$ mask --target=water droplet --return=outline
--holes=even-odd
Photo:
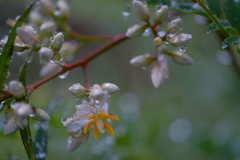
[[[29,114],[29,117],[35,117],[35,114]]]
[[[50,37],[50,41],[53,41],[54,37]]]
[[[146,37],[150,35],[151,35],[151,30],[148,28],[147,28],[142,35],[142,36]]]
[[[178,47],[178,50],[182,52],[185,52],[187,48],[187,45],[185,44],[183,45]]]
[[[63,79],[67,78],[67,77],[69,73],[69,71],[66,72],[58,76],[60,79]]]
[[[40,64],[43,65],[47,64],[48,61],[41,59],[40,60]]]
[[[7,74],[6,77],[8,78],[10,76],[10,72],[11,71],[7,70]]]
[[[67,118],[62,118],[61,121],[63,123],[65,123],[67,120]]]
[[[105,130],[99,130],[100,133],[103,134],[105,133]]]
[[[79,100],[79,98],[75,96],[74,98],[75,100]]]
[[[51,59],[49,59],[51,63],[58,63],[62,60],[60,54],[58,53],[54,53],[52,57],[49,58]]]
[[[148,5],[147,2],[143,2],[143,3],[146,7]]]
[[[18,21],[21,16],[19,15],[17,16],[16,16],[15,20]]]
[[[130,13],[126,11],[122,11],[122,16],[123,16],[125,21],[128,20],[128,16],[129,18]]]
[[[8,121],[4,121],[3,124],[4,128],[6,126],[7,122]]]
[[[26,63],[31,63],[33,59],[33,55],[32,54],[28,56],[27,56],[25,60],[26,61],[28,62]]]
[[[161,9],[162,6],[158,5],[156,5],[155,9],[156,11],[160,9]]]

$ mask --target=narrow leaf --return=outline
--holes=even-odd
[[[238,35],[238,31],[234,28],[232,28],[230,24],[229,25],[228,21],[224,20],[220,20],[219,22],[222,26],[223,28],[227,30],[227,32],[233,35]],[[206,34],[208,34],[215,31],[220,30],[220,29],[215,23],[211,23],[208,27],[204,32]]]
[[[210,8],[211,12],[217,16],[218,17],[222,16],[221,15],[221,4],[219,0],[207,0],[208,7]]]
[[[240,32],[240,1],[228,0],[226,0],[223,6],[223,9],[228,20],[232,27],[233,27],[238,30],[239,34]]]
[[[238,36],[233,36],[229,37],[222,42],[220,48],[220,49],[224,49],[230,45],[235,43],[239,41],[240,39],[240,37]]]
[[[29,14],[30,12],[37,0],[35,0],[32,4],[27,7],[27,8],[17,21],[15,25],[12,29],[8,37],[8,39],[6,43],[3,48],[2,52],[0,56],[0,89],[3,89],[5,81],[6,81],[7,76],[8,68],[13,52],[13,46],[16,35],[16,31],[17,27],[21,26]]]
[[[35,138],[34,147],[34,154],[35,160],[44,160],[47,156],[47,143],[48,137],[47,133],[48,127],[48,122],[38,122],[38,126],[37,133]],[[55,99],[48,105],[47,112],[50,115],[55,108],[56,107],[61,104],[61,98],[56,98],[58,99]]]

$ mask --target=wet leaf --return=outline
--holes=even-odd
[[[7,77],[7,73],[8,67],[12,57],[13,51],[13,46],[16,35],[16,31],[17,27],[21,26],[29,14],[31,10],[36,2],[35,0],[31,5],[28,6],[24,12],[18,19],[15,25],[12,29],[9,35],[8,34],[8,39],[6,43],[3,48],[2,53],[0,56],[0,89],[3,89],[4,85],[5,82]]]
[[[220,20],[219,22],[222,26],[225,30],[226,29],[227,32],[233,35],[238,35],[238,31],[234,28],[232,28],[228,21],[224,20]],[[208,34],[215,31],[220,30],[220,29],[215,23],[211,23],[208,27],[204,32],[206,34]]]
[[[231,36],[229,37],[222,42],[220,48],[220,49],[224,49],[230,45],[236,43],[240,40],[240,37],[238,36]]]
[[[183,13],[198,14],[203,16],[208,17],[200,8],[196,7],[196,3],[188,1],[189,0],[179,0],[175,1],[163,0],[151,0],[147,1],[147,2],[150,7],[155,7],[157,5],[168,5],[168,6],[170,9],[178,11]]]
[[[218,17],[222,16],[221,15],[221,10],[222,12],[221,8],[221,4],[219,0],[207,0],[208,7],[210,8],[211,12],[217,16]]]
[[[228,20],[232,27],[238,30],[239,34],[240,32],[240,1],[228,0],[226,0],[224,4],[223,5],[223,9]]]

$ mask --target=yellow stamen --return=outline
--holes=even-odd
[[[89,127],[95,123],[95,121],[91,121],[87,123],[84,128],[83,132],[86,134],[88,131]]]
[[[88,120],[92,119],[96,119],[96,115],[92,114],[88,115],[86,115],[86,117]]]
[[[97,142],[98,140],[98,130],[96,124],[97,123],[94,124],[93,133],[94,137]]]
[[[104,115],[100,118],[104,119],[108,119],[117,120],[121,120],[119,118],[108,114]]]
[[[104,121],[103,124],[104,122],[104,128],[110,135],[114,136],[115,134],[113,130],[108,123]]]

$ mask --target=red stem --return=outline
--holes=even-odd
[[[84,58],[76,62],[70,64],[66,64],[61,70],[35,83],[28,86],[27,85],[27,90],[32,91],[36,89],[43,84],[47,82],[61,74],[62,74],[67,71],[73,69],[77,67],[83,67],[95,58],[103,53],[109,49],[124,41],[128,39],[129,38],[124,35],[126,34],[119,34],[114,36],[113,36],[111,40],[105,44],[101,46],[97,49]],[[13,96],[9,93],[10,94],[4,94],[6,95],[2,97],[1,96],[0,101],[3,101]]]

